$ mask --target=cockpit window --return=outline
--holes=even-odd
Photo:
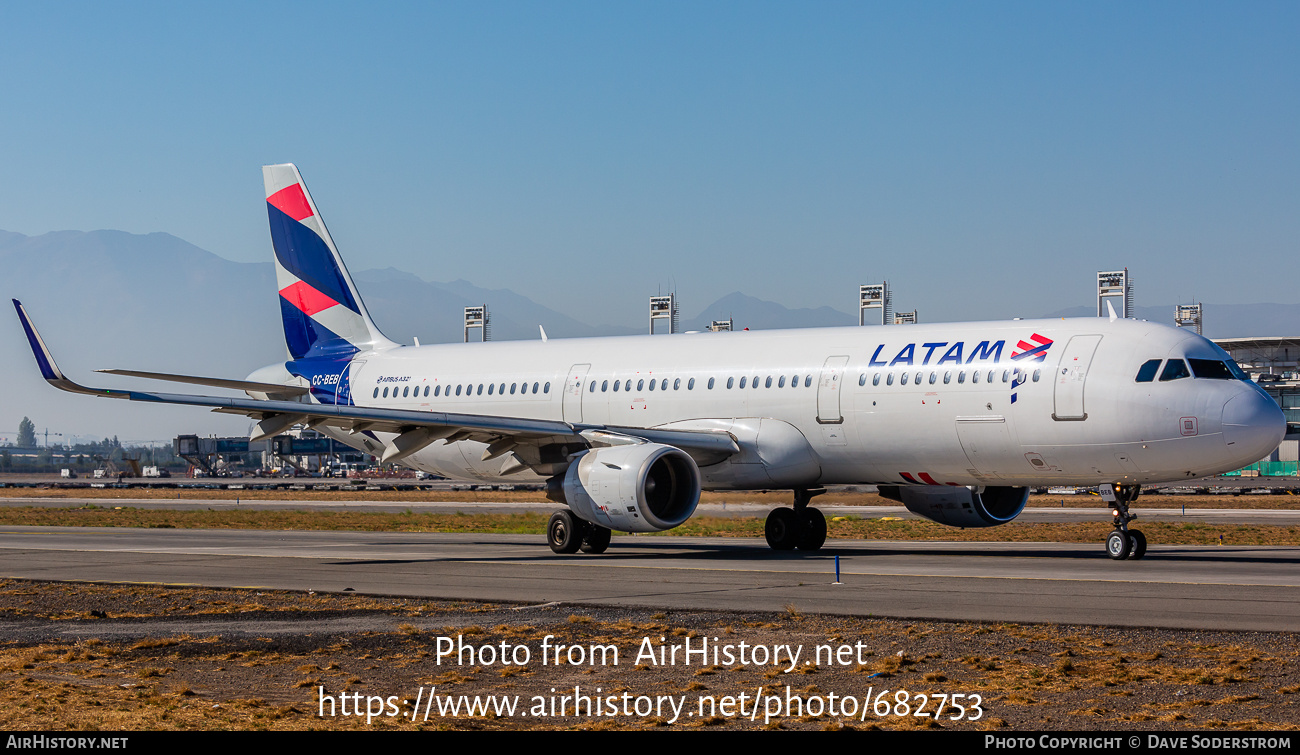
[[[1162,360],[1158,359],[1152,359],[1142,364],[1137,374],[1135,382],[1152,382],[1155,378],[1157,372]]]
[[[1248,377],[1232,359],[1224,361],[1209,359],[1196,359],[1188,358],[1188,362],[1195,377],[1226,380],[1248,380]]]
[[[1188,358],[1188,362],[1195,377],[1226,380],[1234,379],[1233,375],[1224,362],[1216,360]]]
[[[1192,376],[1186,364],[1182,359],[1172,359],[1167,362],[1159,380],[1163,382],[1189,377]]]

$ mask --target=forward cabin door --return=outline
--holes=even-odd
[[[563,395],[563,421],[570,424],[583,422],[582,402],[583,398],[583,385],[591,365],[587,363],[573,365],[568,374]]]
[[[1085,387],[1087,375],[1096,350],[1103,336],[1099,335],[1081,335],[1072,337],[1062,352],[1061,360],[1056,371],[1054,383],[1054,408],[1053,419],[1061,421],[1081,421],[1087,419],[1085,400]]]
[[[817,421],[821,424],[839,424],[843,422],[843,418],[841,410],[841,399],[844,369],[849,357],[845,356],[832,356],[827,358],[822,369],[818,384],[817,401]]]

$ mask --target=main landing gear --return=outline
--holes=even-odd
[[[595,554],[604,553],[610,544],[612,533],[610,529],[577,518],[570,511],[560,511],[553,514],[548,522],[547,533],[548,543],[553,552],[560,554],[572,554],[580,550],[585,553]]]
[[[1140,485],[1114,485],[1114,531],[1107,537],[1105,546],[1108,556],[1115,560],[1139,560],[1145,555],[1147,548],[1146,538],[1140,530],[1128,528],[1128,523],[1138,517],[1129,512],[1129,506],[1139,497]]]
[[[778,508],[771,511],[766,520],[765,527],[765,537],[770,547],[775,550],[792,550],[796,548],[808,551],[819,550],[825,542],[827,531],[825,516],[818,510],[807,505],[812,498],[826,492],[826,488],[814,488],[810,489],[796,489],[793,508]]]

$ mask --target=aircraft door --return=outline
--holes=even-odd
[[[350,361],[340,374],[336,383],[335,400],[335,405],[352,405],[352,383],[366,362],[362,361]]]
[[[822,369],[818,385],[817,400],[817,421],[821,424],[838,424],[843,422],[843,417],[841,411],[841,398],[844,368],[849,358],[848,356],[832,356],[827,358]]]
[[[1085,385],[1087,374],[1102,335],[1079,335],[1071,338],[1062,352],[1061,359],[1056,371],[1054,385],[1054,408],[1053,419],[1061,421],[1067,420],[1080,421],[1087,419],[1085,400]]]
[[[563,421],[569,423],[581,423],[583,419],[582,404],[585,378],[589,371],[591,365],[587,363],[573,365],[568,374],[563,395]]]

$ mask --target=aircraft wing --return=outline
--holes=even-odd
[[[12,300],[43,376],[54,387],[73,393],[134,401],[208,407],[217,412],[244,415],[260,421],[253,440],[277,434],[300,422],[316,426],[325,425],[355,432],[376,431],[402,434],[422,430],[424,438],[455,440],[472,439],[495,445],[499,441],[522,441],[560,436],[585,444],[582,432],[595,430],[677,447],[693,455],[716,458],[737,453],[740,449],[734,437],[722,431],[639,428],[576,424],[553,420],[322,404],[290,400],[263,400],[246,397],[229,397],[97,388],[81,385],[63,375],[19,300]],[[236,388],[247,381],[226,381],[219,379],[196,378],[182,381]],[[163,378],[165,374],[112,369],[111,373]],[[485,459],[499,454],[489,447]],[[390,459],[401,458],[402,453],[385,454]],[[256,390],[263,390],[267,384],[254,383]],[[509,451],[509,442],[498,447]],[[165,379],[189,376],[166,375]]]

